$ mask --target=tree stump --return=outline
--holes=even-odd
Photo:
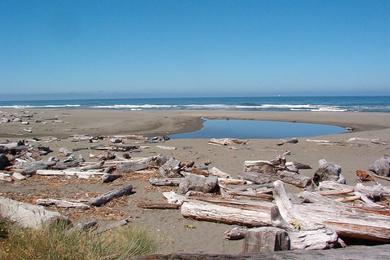
[[[285,230],[279,228],[271,227],[262,227],[258,228],[249,229],[246,234],[243,244],[242,253],[244,254],[248,254],[264,252],[282,251],[286,250],[290,250],[290,240],[288,234]]]

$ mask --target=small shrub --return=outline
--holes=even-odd
[[[122,257],[126,257],[146,254],[152,252],[155,248],[154,242],[144,230],[130,227],[127,227],[98,235],[94,233],[69,229],[66,225],[60,223],[54,225],[48,226],[38,230],[15,228],[9,231],[8,237],[4,241],[0,242],[0,259],[71,259],[117,259]]]

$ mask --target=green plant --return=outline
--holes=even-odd
[[[148,235],[146,231],[138,228],[126,227],[110,232],[108,232],[98,235],[92,232],[88,232],[70,229],[63,223],[52,225],[37,230],[16,228],[9,231],[8,237],[0,243],[0,259],[83,259],[117,259],[122,257],[126,257],[146,254],[152,252],[155,248],[155,243]]]

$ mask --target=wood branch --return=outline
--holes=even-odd
[[[122,187],[105,193],[97,197],[90,200],[89,203],[90,205],[98,207],[103,205],[107,203],[113,199],[119,197],[126,195],[130,195],[132,193],[133,187],[132,185],[126,185]]]
[[[180,205],[176,204],[160,202],[141,202],[136,205],[139,207],[145,209],[179,209],[180,207]]]
[[[91,207],[88,205],[83,203],[77,202],[73,202],[65,200],[49,199],[37,199],[36,202],[37,205],[48,206],[54,206],[62,208],[73,208],[84,209],[88,209]]]
[[[239,184],[252,184],[253,182],[246,180],[239,179],[227,178],[220,178],[222,177],[218,178],[218,182],[220,183],[221,182],[224,184],[241,185]]]
[[[98,163],[88,165],[83,167],[80,167],[81,172],[82,171],[85,171],[99,169],[103,168],[104,162],[105,161],[100,161],[102,162],[96,162]]]
[[[68,224],[69,220],[60,214],[59,212],[46,210],[43,206],[39,206],[21,202],[0,196],[0,216],[15,222],[22,227],[28,228],[32,228],[36,229],[42,227],[42,225],[58,221],[63,221]]]
[[[149,181],[150,184],[156,186],[178,186],[183,179],[184,178],[150,178]]]
[[[360,183],[357,183],[354,188],[355,191],[361,193],[374,200],[380,199],[382,197],[390,197],[390,187],[384,186],[380,184],[375,185],[371,186],[366,186]]]
[[[213,138],[211,139],[210,139],[208,143],[210,144],[214,144],[218,145],[225,146],[236,144],[245,144],[249,141],[245,140],[230,138],[223,138],[219,139]]]
[[[348,197],[335,199],[335,201],[340,202],[351,202],[357,200],[358,200],[362,197],[359,195],[353,195],[355,196],[350,196]]]

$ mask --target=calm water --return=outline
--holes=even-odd
[[[252,139],[259,138],[278,138],[301,137],[335,134],[345,132],[344,128],[336,126],[319,124],[297,123],[287,122],[267,121],[245,120],[205,120],[203,123],[203,128],[200,130],[192,132],[171,135],[170,137],[174,139],[193,138],[225,138],[229,137],[234,138]]]
[[[390,112],[390,96],[370,96],[328,97],[324,96],[314,97],[292,97],[274,96],[272,97],[215,97],[201,98],[197,97],[191,98],[134,98],[112,99],[77,99],[55,100],[32,100],[10,101],[0,101],[0,108],[31,108],[35,107],[42,108],[79,108],[102,109],[148,110],[165,109],[172,110],[188,109],[195,110],[200,110],[204,109],[211,110],[233,110],[256,111],[313,111],[317,112],[330,111],[336,111],[340,112],[345,111],[384,112]]]

